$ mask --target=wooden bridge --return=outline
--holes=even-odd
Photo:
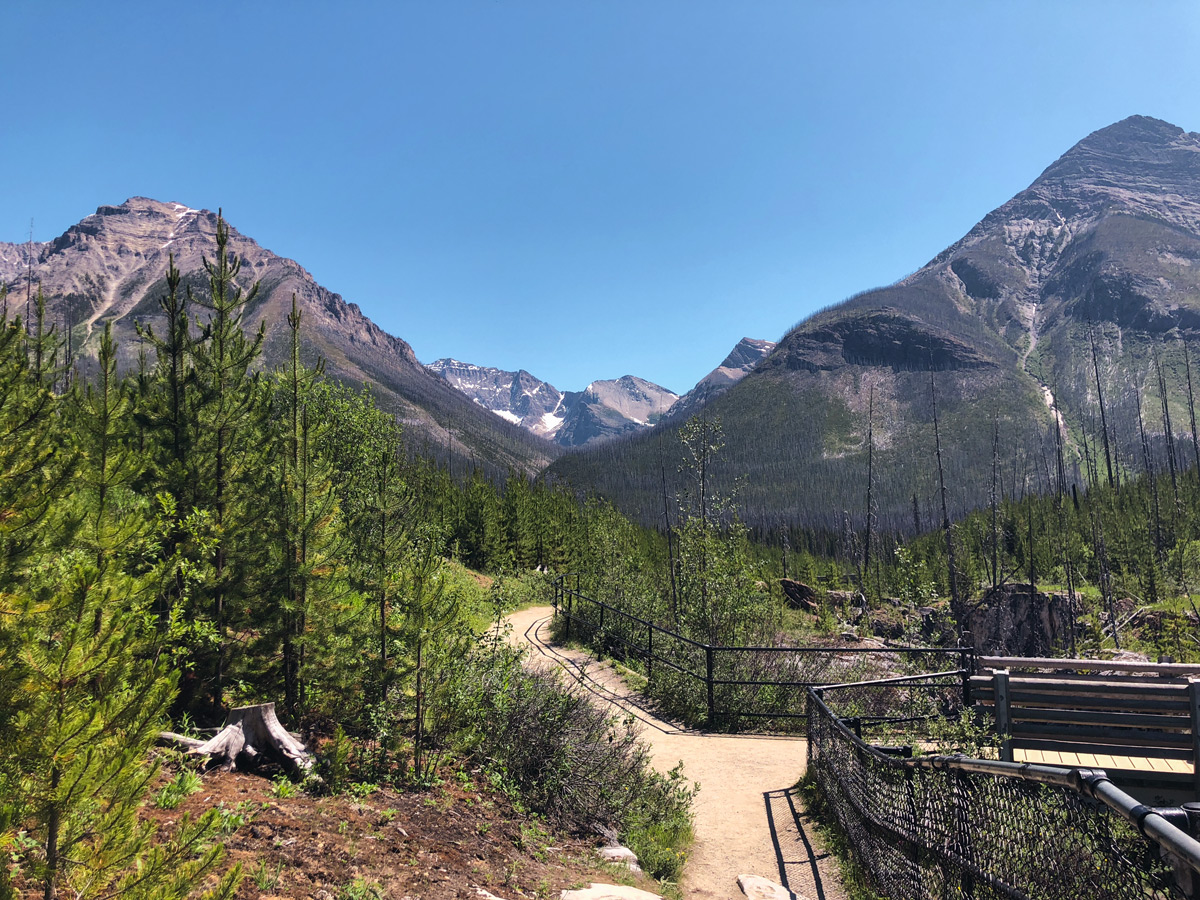
[[[972,702],[992,713],[997,732],[1005,737],[1001,745],[1000,760],[1103,769],[1118,783],[1129,787],[1178,791],[1200,798],[1200,665],[1159,664],[1077,659],[979,657],[977,672],[968,682]]]

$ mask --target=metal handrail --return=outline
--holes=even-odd
[[[1189,821],[1189,812],[1182,808],[1152,808],[1131,797],[1111,781],[1103,769],[1055,767],[1041,764],[1008,762],[973,758],[962,755],[930,755],[905,758],[883,753],[861,739],[823,700],[828,691],[889,683],[889,679],[873,682],[850,683],[809,688],[810,699],[816,707],[857,750],[881,765],[901,770],[925,769],[954,771],[1010,778],[1068,789],[1099,801],[1200,875],[1200,841],[1175,825],[1171,820]]]
[[[945,656],[959,655],[963,665],[953,673],[962,678],[964,699],[969,697],[969,678],[974,669],[975,647],[931,648],[883,647],[739,646],[702,643],[633,613],[584,595],[579,588],[579,574],[565,573],[553,578],[555,614],[563,616],[568,624],[577,623],[614,632],[604,628],[604,616],[609,614],[626,623],[633,623],[647,631],[648,641],[645,647],[617,633],[610,633],[608,640],[652,664],[661,664],[707,686],[708,724],[715,725],[717,717],[714,689],[718,687],[766,687],[804,689],[828,682],[812,680],[763,680],[752,678],[721,678],[714,669],[717,654],[755,653],[760,654],[783,654],[806,657],[887,654],[901,657]],[[705,656],[705,674],[696,672],[655,651],[653,644],[656,634],[703,652]],[[777,711],[768,713],[737,709],[734,713],[737,717],[775,719],[806,719],[808,714]],[[600,622],[576,615],[565,601],[569,598],[576,598],[600,609]],[[573,575],[577,581],[574,589],[568,586],[567,581]]]

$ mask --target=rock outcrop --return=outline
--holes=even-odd
[[[1005,584],[988,592],[970,612],[969,625],[976,649],[981,653],[989,655],[1038,657],[1055,656],[1070,644],[1070,614],[1068,598],[1058,595],[1032,591],[1029,584]]]

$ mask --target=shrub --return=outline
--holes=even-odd
[[[691,803],[696,789],[688,787],[680,768],[664,777],[651,769],[646,747],[637,740],[631,719],[618,723],[554,675],[522,669],[519,655],[506,648],[495,648],[489,653],[477,654],[464,666],[455,693],[462,743],[487,762],[520,797],[529,808],[544,815],[553,825],[577,832],[616,828],[656,877],[675,877],[682,865],[691,836]]]
[[[176,809],[186,797],[199,791],[202,786],[202,779],[195,772],[185,769],[155,795],[154,800],[155,806],[162,809]]]

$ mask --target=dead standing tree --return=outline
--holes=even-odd
[[[960,632],[966,620],[966,610],[959,593],[952,532],[948,512],[947,493],[942,460],[934,374],[931,366],[930,381],[936,455],[942,516],[942,526],[946,542],[949,582],[951,594],[951,611]]]

